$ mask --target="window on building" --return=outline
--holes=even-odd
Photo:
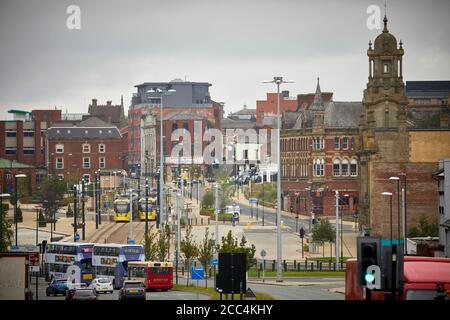
[[[6,147],[5,150],[5,154],[8,155],[16,155],[17,153],[17,148],[15,147]]]
[[[100,157],[99,160],[99,167],[100,169],[104,169],[106,166],[106,164],[105,157]]]
[[[344,150],[348,150],[349,146],[349,139],[348,137],[344,137],[342,143],[342,147]]]
[[[17,133],[16,129],[6,129],[6,137],[17,137]]]
[[[389,110],[386,109],[385,112],[384,123],[385,121],[385,127],[388,128],[389,126]]]
[[[24,129],[23,133],[24,135],[24,137],[34,137],[35,132],[34,129]]]
[[[26,155],[34,155],[35,153],[35,148],[33,147],[24,147],[23,150],[23,154]]]
[[[345,158],[342,162],[341,168],[341,172],[342,176],[348,176],[349,174],[349,161],[346,159]]]
[[[99,153],[105,153],[105,148],[106,150],[105,145],[106,144],[99,144],[98,148],[99,146]]]
[[[383,63],[383,73],[389,73],[389,64],[387,63]]]
[[[56,144],[55,149],[56,153],[64,153],[64,144]]]
[[[45,178],[46,174],[41,173],[37,173],[36,176],[36,186],[39,187],[40,187]]]
[[[350,175],[353,176],[357,176],[358,174],[358,170],[357,161],[356,159],[352,159],[350,163]]]
[[[172,131],[174,131],[178,129],[178,127],[177,123],[173,123],[172,126]]]
[[[187,130],[189,130],[189,124],[186,122],[183,123],[183,128]]]
[[[245,149],[244,152],[244,160],[248,160],[248,149]]]
[[[316,159],[314,162],[314,175],[317,176],[323,176],[324,174],[324,160],[322,159]]]
[[[56,158],[56,169],[64,169],[64,159],[62,158]]]
[[[442,214],[443,216],[444,212],[444,207],[443,206],[439,206],[439,214]]]
[[[339,150],[340,148],[340,139],[339,137],[335,137],[334,140],[334,149]]]
[[[89,153],[91,152],[90,145],[91,144],[83,144],[82,147],[82,152],[85,153]]]
[[[337,159],[336,158],[333,162],[333,176],[339,176],[340,174],[340,161]]]
[[[86,169],[90,169],[91,165],[90,167],[90,158],[88,157],[84,157],[83,160],[83,168]]]

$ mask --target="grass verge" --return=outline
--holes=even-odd
[[[190,284],[188,288],[186,285],[178,285],[174,284],[173,289],[174,290],[178,291],[193,292],[198,292],[201,294],[205,294],[210,296],[212,300],[219,300],[220,296],[218,292],[216,292],[214,288],[197,287],[194,283],[194,285]],[[273,297],[265,293],[258,292],[254,292],[257,300],[275,300]],[[228,300],[231,300],[231,294],[229,295],[224,295],[224,299],[228,296]],[[234,297],[235,300],[239,299],[239,294],[235,294]]]

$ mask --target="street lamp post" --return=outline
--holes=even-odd
[[[85,238],[85,181],[86,180],[82,179],[81,184],[82,191],[81,195],[82,207],[82,239],[84,242]]]
[[[15,182],[14,186],[15,192],[15,204],[14,208],[15,226],[15,244],[17,247],[18,243],[18,218],[17,213],[18,195],[18,190],[17,179],[20,178],[24,178],[27,176],[24,174],[16,174],[15,177]]]
[[[396,258],[394,261],[394,254],[396,257],[396,247],[393,243],[393,234],[392,213],[392,193],[390,192],[383,192],[382,195],[387,196],[389,196],[390,202],[390,235],[391,257],[391,267],[392,271],[391,284],[391,299],[395,301],[396,291]]]
[[[146,92],[153,93],[160,93],[160,167],[159,186],[160,198],[159,196],[160,214],[160,222],[162,221],[163,215],[164,199],[163,195],[164,177],[164,166],[163,143],[163,137],[164,139],[163,130],[163,97],[177,91],[175,89],[163,90],[159,88],[155,89],[151,89]],[[161,235],[163,231],[162,227],[162,223],[159,224],[160,230]]]
[[[408,254],[407,249],[407,204],[406,200],[407,192],[407,178],[406,173],[400,173],[399,176],[403,176],[404,178],[404,185],[402,189],[402,198],[403,218],[403,228],[404,254],[406,255]]]
[[[401,211],[400,196],[400,178],[398,177],[390,177],[389,180],[392,181],[396,181],[397,183],[397,205],[398,209],[397,220],[397,232],[398,248],[400,248],[401,235],[400,232],[400,222],[401,216],[400,209]]]
[[[145,213],[146,211],[145,220],[145,235],[147,235],[148,231],[148,193],[149,187],[148,183],[148,179],[146,176],[145,182],[146,180],[145,191],[145,207],[146,205]]]
[[[77,186],[75,185],[73,185],[73,189],[74,203],[73,202],[74,208],[74,242],[76,242],[77,226],[77,196],[78,198],[77,190]]]
[[[277,76],[271,81],[266,81],[263,83],[275,83],[277,86],[277,128],[278,134],[276,146],[277,168],[277,210],[276,212],[277,220],[277,277],[276,282],[282,282],[282,264],[281,266],[282,256],[281,225],[280,220],[281,222],[281,175],[280,144],[281,116],[280,111],[280,84],[287,83],[294,83],[291,81],[284,81],[283,77]]]

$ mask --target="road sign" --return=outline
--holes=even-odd
[[[218,259],[213,259],[209,261],[209,264],[213,266],[218,265]]]
[[[262,256],[260,257],[265,257],[267,253],[266,252],[264,249],[262,249],[260,255]]]
[[[204,280],[204,271],[203,267],[192,267],[191,270],[191,279],[194,280]]]
[[[131,239],[130,239],[126,242],[129,244],[135,244],[135,241]]]
[[[249,198],[249,202],[252,203],[257,203],[258,201],[258,199],[256,198]]]
[[[76,232],[74,236],[74,240],[77,241],[81,240],[80,239],[80,236],[78,232]]]

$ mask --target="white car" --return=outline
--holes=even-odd
[[[112,281],[106,278],[95,278],[91,283],[89,286],[89,287],[94,289],[96,293],[103,292],[108,292],[113,293],[113,286]]]

